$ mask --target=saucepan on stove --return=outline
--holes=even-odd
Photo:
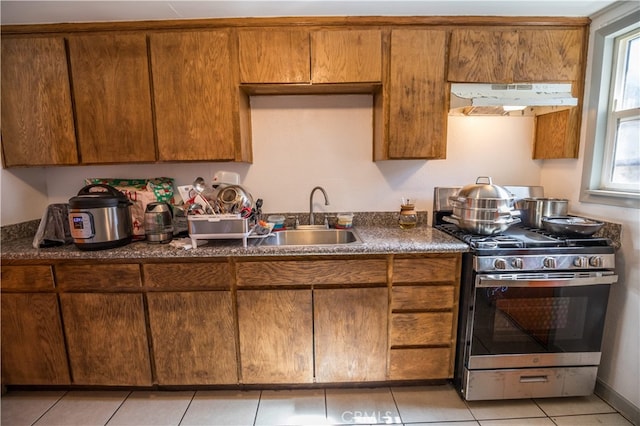
[[[476,183],[464,186],[457,195],[449,197],[449,201],[453,208],[453,214],[442,219],[455,224],[464,231],[482,235],[493,235],[502,232],[520,220],[518,216],[519,212],[514,210],[515,197],[506,189],[498,185],[494,185],[491,177],[477,177]]]
[[[566,216],[568,212],[568,199],[548,198],[525,198],[516,202],[516,208],[522,210],[521,219],[524,226],[535,228],[543,228],[543,224],[542,221],[544,217],[559,216]]]

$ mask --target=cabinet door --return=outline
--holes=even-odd
[[[310,83],[310,57],[309,34],[308,30],[266,30],[242,30],[238,32],[240,77],[241,83]]]
[[[149,293],[147,297],[156,375],[158,384],[177,385],[234,384],[238,383],[235,332],[231,296],[229,291],[207,292]]]
[[[387,152],[376,155],[377,159],[446,158],[446,125],[447,121],[446,90],[444,78],[446,35],[446,31],[417,29],[413,30],[392,30],[390,60],[388,145]]]
[[[3,384],[30,385],[51,385],[70,384],[70,379],[57,298],[55,294],[13,294],[3,293],[1,299],[1,332],[2,380]]]
[[[555,82],[578,81],[580,77],[582,63],[583,37],[584,31],[580,29],[539,29],[537,30],[519,30],[518,60],[514,73],[514,81],[519,82]]]
[[[533,159],[578,158],[579,141],[580,115],[581,108],[574,107],[570,109],[536,116],[535,120],[536,124],[534,145],[533,152]]]
[[[2,150],[5,167],[77,164],[78,160],[72,110],[66,52],[63,39],[59,37],[27,38],[15,38],[3,37],[1,41],[1,55],[2,59],[1,82],[2,91],[1,108]]]
[[[144,34],[115,33],[102,35],[84,35],[72,36],[68,39],[73,87],[76,109],[78,141],[82,163],[146,162],[155,160],[155,147],[154,142],[146,39]]]
[[[361,288],[359,289],[324,289],[314,290],[314,325],[316,382],[377,381],[385,380],[386,374],[388,293],[386,288]]]
[[[230,43],[228,31],[208,31],[160,33],[149,35],[150,44],[155,106],[158,140],[158,153],[160,161],[209,160],[234,160],[235,156],[234,111],[238,108],[234,106],[234,81],[232,77]]]
[[[68,293],[60,295],[62,314],[67,341],[70,364],[74,384],[95,385],[147,386],[152,384],[148,344],[142,294],[110,294]]]
[[[311,32],[311,79],[313,83],[342,83],[365,82],[382,82],[382,44],[381,31],[377,30],[326,30]]]
[[[313,349],[312,298],[311,289],[306,290],[239,290],[237,296],[242,383],[313,383]]]
[[[518,44],[518,33],[514,30],[454,29],[451,34],[449,54],[448,81],[459,82],[504,83],[513,81],[513,71],[517,60]]]

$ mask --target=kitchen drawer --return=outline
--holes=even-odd
[[[216,263],[179,263],[143,264],[144,285],[149,288],[156,289],[194,290],[199,289],[205,290],[212,289],[219,289],[223,290],[230,289],[232,280],[229,263],[218,262]]]
[[[43,265],[33,265],[31,266],[1,266],[1,287],[3,291],[12,290],[29,292],[33,291],[54,290],[54,281],[51,266]]]
[[[80,265],[66,264],[55,266],[55,276],[58,287],[64,290],[92,290],[111,291],[131,289],[141,289],[140,265],[136,264],[108,264],[92,265],[84,264]]]
[[[392,314],[391,322],[390,346],[432,345],[447,345],[451,344],[451,332],[453,317],[452,312],[431,312],[427,313],[414,313]]]
[[[452,377],[451,356],[451,348],[422,348],[420,349],[392,349],[390,352],[390,359],[389,380],[407,380],[430,379],[444,379]]]
[[[392,310],[424,310],[445,309],[452,308],[454,301],[454,286],[396,286],[392,288]]]
[[[237,262],[237,283],[239,287],[248,286],[293,285],[332,284],[367,284],[380,283],[385,284],[387,271],[385,259],[365,259],[361,260],[326,260],[290,261]]]
[[[395,259],[393,266],[393,283],[412,283],[435,282],[457,282],[459,277],[459,264],[456,257],[439,257],[406,259]]]

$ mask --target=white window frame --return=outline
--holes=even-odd
[[[606,175],[613,160],[613,151],[615,144],[618,114],[610,113],[609,105],[615,98],[611,93],[615,80],[620,76],[611,76],[617,59],[615,38],[640,28],[640,11],[636,11],[605,26],[594,32],[592,68],[588,106],[585,158],[581,189],[580,201],[584,202],[635,208],[640,209],[640,193],[622,188],[612,189],[608,188]]]

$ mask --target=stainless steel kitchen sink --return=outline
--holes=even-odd
[[[354,244],[361,244],[362,241],[355,229],[297,229],[295,230],[287,230],[275,232],[271,236],[257,240],[256,245],[271,246],[298,246],[331,245]]]

